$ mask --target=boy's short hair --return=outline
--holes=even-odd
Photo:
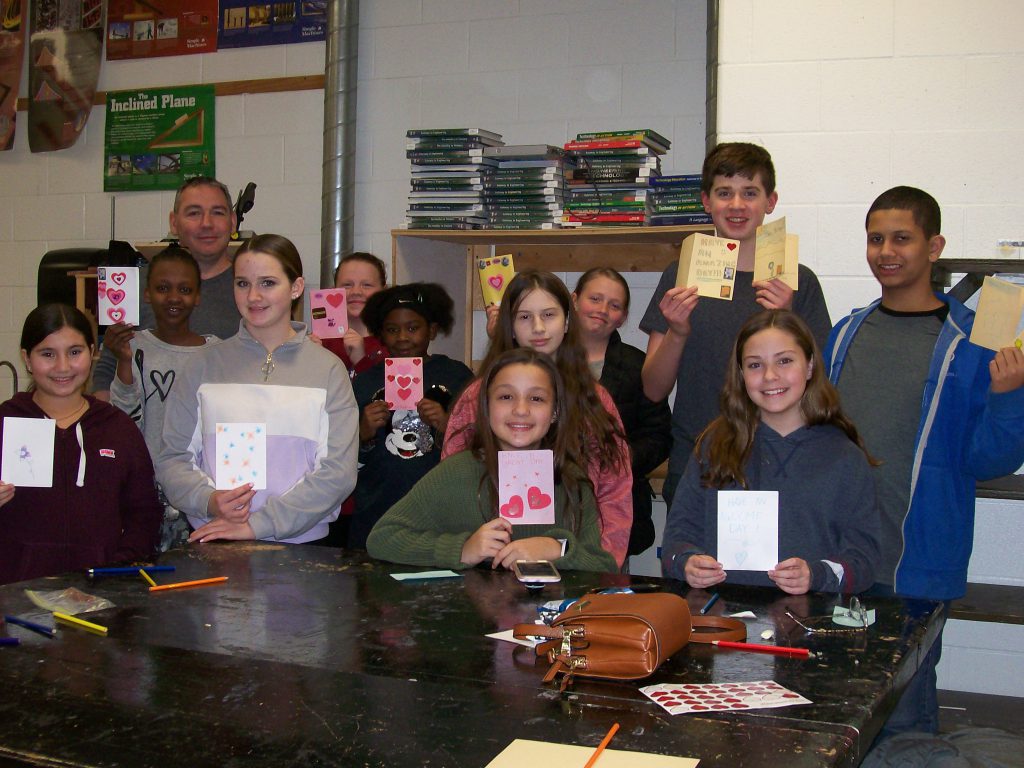
[[[177,213],[179,209],[180,201],[181,197],[186,190],[205,186],[215,188],[223,194],[229,212],[233,212],[234,207],[231,198],[231,194],[227,187],[223,183],[212,177],[206,176],[195,176],[183,182],[176,192],[172,210]]]
[[[701,189],[703,193],[710,195],[715,176],[729,177],[739,175],[753,180],[759,172],[766,195],[771,195],[775,190],[776,179],[774,166],[770,154],[764,147],[746,142],[730,142],[717,145],[706,157],[702,168]]]
[[[869,208],[865,220],[866,228],[872,212],[883,210],[906,210],[911,212],[915,224],[921,228],[926,238],[930,238],[941,233],[941,213],[939,204],[931,195],[920,189],[908,186],[898,186],[890,189],[878,196]]]
[[[193,270],[196,278],[197,286],[197,290],[200,290],[202,281],[200,268],[195,259],[189,251],[181,246],[172,244],[166,247],[153,256],[149,261],[149,269],[147,273],[147,286],[150,281],[154,266],[162,262],[167,262],[176,261],[184,264]]]

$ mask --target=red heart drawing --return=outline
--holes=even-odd
[[[500,516],[508,518],[518,518],[522,517],[524,510],[522,498],[518,495],[514,495],[510,499],[508,503],[500,507]]]
[[[411,381],[411,377],[406,375],[401,375],[397,377],[397,382],[400,387],[408,389],[410,386]]]
[[[401,388],[397,390],[398,396],[403,400],[407,400],[411,396],[412,392],[411,388]]]
[[[390,366],[393,365],[394,361],[394,360],[389,358],[385,360],[386,366]]]
[[[540,487],[532,486],[528,490],[527,495],[529,507],[534,510],[543,509],[551,504],[551,497],[541,491]]]
[[[388,408],[391,410],[394,410],[394,403],[391,401],[387,401]]]
[[[118,285],[122,285],[125,281],[127,277],[127,274],[123,272],[117,272],[115,273],[111,273],[110,277],[113,282]]]
[[[419,358],[413,358],[411,363],[415,366],[419,366],[422,364],[422,360]]]
[[[331,305],[332,307],[337,308],[344,302],[345,298],[342,294],[328,294],[326,298],[327,303]]]
[[[504,282],[503,276],[498,275],[496,276],[492,276],[488,278],[488,283],[496,290],[500,290]]]
[[[413,383],[419,383],[420,380],[419,377],[413,377],[412,379]]]
[[[123,320],[126,315],[126,311],[122,308],[110,308],[107,312],[108,317],[115,322],[119,322]]]
[[[395,376],[393,375],[387,375],[387,377],[386,377],[389,382],[394,382],[395,380]]]
[[[109,301],[115,305],[121,303],[124,299],[126,295],[124,291],[116,289],[109,289],[107,292],[107,297]]]
[[[736,249],[737,245],[735,242],[731,242],[726,244],[727,249],[731,251]]]

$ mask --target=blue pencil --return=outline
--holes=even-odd
[[[52,639],[56,636],[56,630],[52,628],[14,616],[8,615],[4,615],[4,621],[9,624],[20,626],[24,628],[38,633]]]
[[[148,573],[169,572],[175,571],[175,566],[136,566],[134,567],[91,568],[86,571],[89,576],[104,575],[138,575],[140,569]]]
[[[14,646],[20,644],[20,639],[13,637],[0,637],[0,646]]]
[[[716,591],[710,598],[704,606],[699,610],[700,615],[706,615],[719,598],[719,595]]]

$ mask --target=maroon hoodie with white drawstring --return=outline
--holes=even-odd
[[[17,487],[11,500],[0,507],[0,584],[104,565],[150,558],[156,549],[163,512],[156,493],[153,465],[141,433],[128,416],[111,405],[87,396],[89,407],[80,420],[66,429],[55,429],[52,487]],[[28,392],[19,393],[0,406],[0,417],[47,418]]]

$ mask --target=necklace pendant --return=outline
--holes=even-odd
[[[268,381],[271,374],[275,368],[275,364],[272,357],[272,353],[268,353],[265,361],[260,371],[264,374],[264,382]]]

